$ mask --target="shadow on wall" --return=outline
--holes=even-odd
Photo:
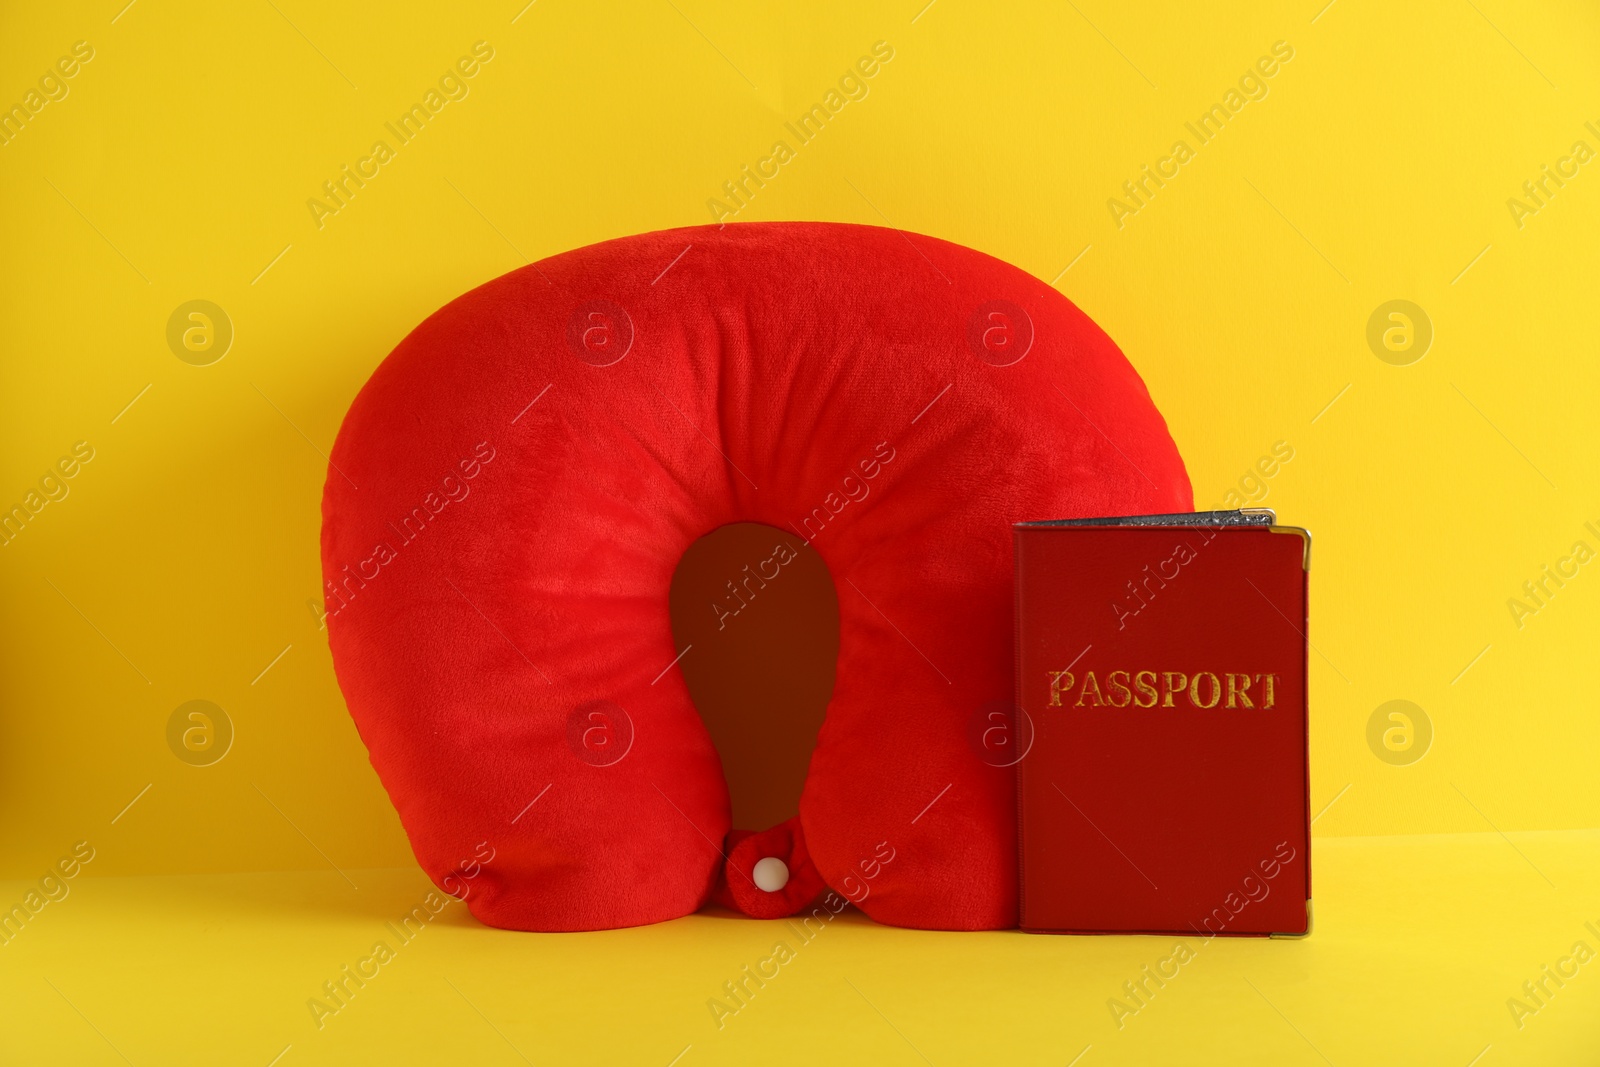
[[[761,523],[736,523],[720,527],[691,544],[675,571],[670,590],[671,621],[677,647],[692,646],[680,663],[689,691],[720,755],[731,796],[733,827],[760,831],[795,815],[810,758],[834,685],[840,630],[838,604],[832,576],[819,556],[796,535]]]

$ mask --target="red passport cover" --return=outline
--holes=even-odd
[[[1310,930],[1306,632],[1309,537],[1303,529],[1278,526],[1265,510],[1019,524],[1015,527],[1019,740],[1032,743],[1018,763],[1020,926],[1034,932],[1302,935]]]

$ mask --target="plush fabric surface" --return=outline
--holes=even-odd
[[[322,554],[333,660],[351,712],[424,870],[448,892],[489,849],[465,902],[490,925],[535,930],[601,929],[672,919],[717,897],[756,915],[795,910],[825,882],[883,923],[950,930],[1008,927],[1017,921],[1013,772],[973,745],[973,718],[1013,693],[1011,523],[1022,520],[1190,510],[1192,493],[1180,458],[1140,379],[1103,331],[1048,285],[992,257],[929,237],[849,224],[770,223],[684,229],[627,237],[552,257],[481,286],[428,317],[377,369],[352,405],[335,444],[323,504]],[[676,667],[667,591],[679,556],[701,534],[739,520],[797,531],[826,562],[838,587],[841,639],[836,686],[810,765],[797,822],[729,840],[729,802],[718,758]],[[781,908],[751,895],[748,873],[763,843],[792,865]]]

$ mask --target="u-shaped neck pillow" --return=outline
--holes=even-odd
[[[618,239],[549,258],[476,288],[427,318],[377,369],[351,406],[333,449],[323,504],[322,556],[332,655],[348,706],[425,872],[490,926],[549,931],[622,927],[682,917],[714,899],[761,918],[793,914],[830,886],[882,923],[943,930],[1013,927],[1017,912],[1013,769],[975,743],[975,726],[1013,694],[1012,531],[1014,521],[1189,511],[1192,493],[1181,459],[1141,380],[1110,339],[1066,298],[1021,270],[962,246],[884,228],[818,223],[766,223],[683,229]],[[679,672],[667,600],[673,572],[686,547],[713,528],[756,521],[798,534],[827,564],[837,587],[841,633],[835,685],[794,820],[732,833],[722,766]]]

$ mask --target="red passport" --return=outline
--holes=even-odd
[[[1309,534],[1276,524],[1271,511],[1262,510],[1023,523],[1015,526],[1019,740],[1032,743],[1018,763],[1020,926],[1034,932],[1302,935],[1310,930],[1307,694],[1307,589]]]

